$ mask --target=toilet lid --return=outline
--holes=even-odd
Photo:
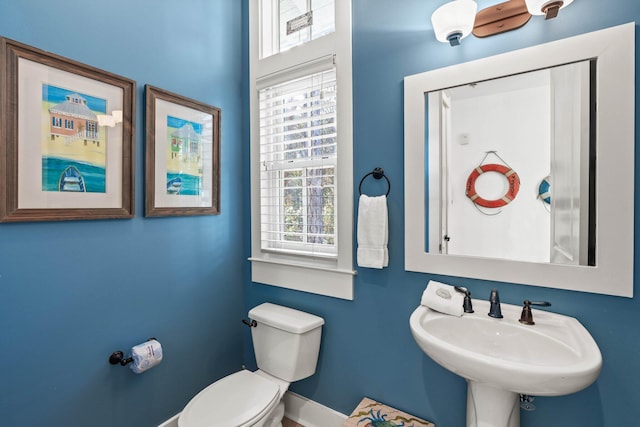
[[[263,415],[279,398],[279,389],[278,385],[258,375],[246,370],[243,370],[225,377],[210,385],[199,393],[190,401],[182,412],[179,419],[178,427],[237,427],[244,426]]]

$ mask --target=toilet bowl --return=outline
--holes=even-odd
[[[179,427],[206,426],[225,426],[234,427],[257,426],[273,427],[264,422],[279,404],[284,393],[276,383],[250,371],[244,370],[230,375],[210,385],[195,396],[186,406],[179,418]],[[278,422],[272,426],[278,426]]]
[[[280,427],[284,413],[284,404],[282,399],[291,382],[307,378],[315,373],[319,351],[321,331],[324,320],[318,316],[270,303],[264,303],[250,310],[249,317],[257,322],[251,330],[258,370],[254,372],[242,370],[218,380],[201,391],[186,405],[178,420],[178,427]]]

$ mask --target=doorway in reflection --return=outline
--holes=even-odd
[[[428,136],[428,203],[427,252],[532,262],[595,266],[595,136],[590,124],[595,103],[591,83],[594,79],[591,60],[431,92],[427,94]],[[490,164],[505,165],[519,177],[519,188],[512,201],[507,197],[495,207],[486,207],[478,200],[499,201],[506,195],[514,196],[507,174],[488,171],[472,178],[477,199],[470,198],[468,192],[470,176],[477,167]]]

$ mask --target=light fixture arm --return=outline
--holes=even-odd
[[[560,10],[565,8],[573,2],[573,0],[526,0],[527,8],[530,14],[535,15],[544,15],[546,20],[555,18],[558,14]]]
[[[551,19],[557,17],[559,11],[563,6],[564,2],[560,0],[561,1],[555,1],[544,6],[543,5],[542,11],[545,15],[545,20]]]
[[[463,35],[462,32],[455,32],[448,35],[447,38],[450,44],[450,46],[456,46],[460,45],[460,41]]]

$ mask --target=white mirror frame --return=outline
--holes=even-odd
[[[633,297],[634,229],[634,202],[635,34],[635,22],[511,52],[405,77],[404,81],[405,183],[405,270],[411,271],[515,283],[629,297]],[[536,263],[467,256],[447,255],[426,252],[427,203],[425,182],[426,118],[426,93],[446,88],[593,58],[597,59],[596,70],[596,267]]]

